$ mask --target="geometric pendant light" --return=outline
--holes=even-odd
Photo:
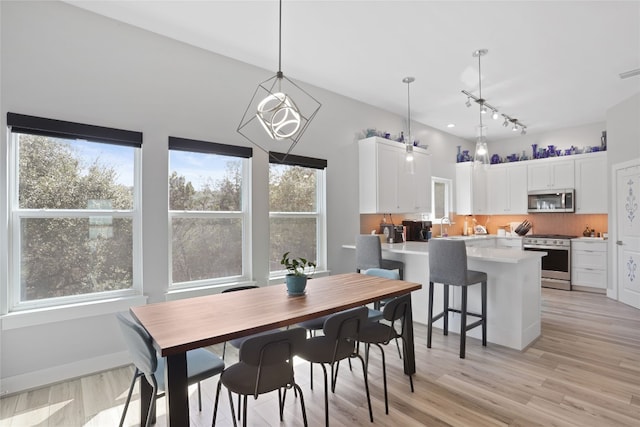
[[[279,11],[279,47],[278,70],[276,75],[260,83],[257,87],[236,131],[256,146],[267,153],[271,151],[284,152],[287,156],[296,145],[322,105],[313,97],[292,81],[285,76],[281,70],[282,10],[282,0],[280,0]]]

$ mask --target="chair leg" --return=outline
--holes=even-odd
[[[153,378],[152,389],[152,397],[148,412],[146,419],[145,427],[149,427],[152,423],[155,423],[155,412],[158,388],[155,378]],[[141,381],[143,380],[141,377]]]
[[[278,391],[279,411],[280,418],[280,422],[284,421],[283,420],[284,402],[284,400],[282,394],[281,388],[279,388]],[[285,390],[285,396],[286,394],[286,388]]]
[[[434,286],[434,282],[430,282],[429,285],[428,309],[427,340],[427,348],[431,348],[432,329],[433,317],[433,306]]]
[[[466,321],[467,315],[467,286],[462,286],[461,317],[460,324],[461,322],[460,331],[460,353],[459,357],[463,359],[465,358],[466,331],[466,327],[467,323]]]
[[[219,396],[221,389],[221,383],[222,382],[218,381],[216,389],[216,394],[214,402],[213,414],[212,423],[212,427],[215,427],[216,418],[217,414],[217,410],[219,401]]]
[[[244,395],[243,404],[243,409],[242,407],[243,415],[243,427],[247,427],[247,412],[248,400],[248,396],[246,395]]]
[[[356,357],[361,360],[362,365],[365,385],[366,394],[369,412],[370,417],[370,421],[373,423],[374,422],[373,417],[371,402],[368,383],[368,377],[366,368],[364,360],[359,354],[356,354],[355,358]]]
[[[123,426],[126,415],[131,398],[132,394],[137,378],[141,376],[141,375],[140,371],[136,368],[131,382],[123,411],[120,422],[119,427]]]
[[[481,299],[482,309],[481,313],[482,317],[482,345],[485,346],[487,345],[486,333],[487,331],[487,282],[485,281],[481,283],[481,294],[482,292]]]
[[[308,426],[306,411],[303,394],[301,388],[295,382],[293,385],[296,394],[299,394],[300,398],[304,425],[306,427]]]
[[[388,414],[389,412],[388,402],[387,391],[387,386],[386,365],[385,354],[383,349],[381,345],[377,344],[375,345],[380,349],[381,353],[382,364],[383,374],[384,398],[385,396],[385,413]]]
[[[325,423],[326,427],[329,427],[329,423],[328,392],[328,384],[327,371],[324,363],[320,363],[321,368],[322,367],[324,375],[324,384],[325,416]]]
[[[224,362],[225,358],[226,350],[226,346],[227,342],[225,341],[223,344],[223,348],[222,359]]]
[[[202,407],[201,390],[201,385],[199,381],[197,384],[198,397],[199,409],[200,413],[202,411]]]
[[[443,314],[444,312],[443,321],[443,335],[447,336],[448,335],[448,331],[449,309],[449,285],[445,284],[444,285],[444,290],[443,294],[444,298],[444,309]]]

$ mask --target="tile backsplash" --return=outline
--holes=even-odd
[[[544,213],[521,215],[473,215],[479,225],[485,225],[489,234],[497,234],[498,228],[506,226],[512,222],[521,222],[527,219],[533,224],[532,233],[541,234],[557,234],[581,236],[586,227],[594,229],[596,233],[608,233],[608,214]],[[360,214],[360,233],[368,235],[373,229],[378,233],[383,214]],[[450,217],[452,224],[449,228],[449,235],[461,235],[463,227],[465,216],[452,214]],[[401,224],[405,216],[399,215],[387,216],[387,222]]]

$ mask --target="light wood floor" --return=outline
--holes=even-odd
[[[595,294],[543,289],[543,318],[542,335],[527,351],[519,352],[490,344],[484,349],[476,339],[468,339],[466,360],[458,359],[458,336],[454,334],[444,337],[435,329],[433,349],[426,349],[425,326],[415,325],[417,373],[414,379],[416,393],[410,393],[407,378],[402,374],[401,363],[393,346],[387,347],[390,414],[385,416],[379,356],[374,349],[369,374],[375,425],[388,426],[640,426],[640,311]],[[0,426],[114,426],[118,423],[133,368],[125,367],[3,398],[0,402]],[[361,369],[355,364],[353,372],[341,367],[336,393],[330,396],[331,426],[369,426]],[[277,394],[249,401],[249,426],[302,426],[299,400],[288,395],[284,421],[280,425],[277,408]],[[310,426],[321,426],[324,421],[323,392],[320,368],[314,369],[315,389],[310,391],[308,363],[300,362],[295,374],[303,389]],[[203,382],[203,411],[198,413],[196,387],[191,388],[191,421],[193,426],[210,425],[217,377]],[[127,416],[126,425],[137,425],[139,418],[137,391]],[[228,402],[225,398],[219,408],[219,426],[231,425]],[[164,398],[158,401],[158,426],[166,426]],[[236,353],[226,356],[231,363],[236,360]]]

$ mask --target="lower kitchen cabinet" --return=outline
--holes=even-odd
[[[607,283],[607,241],[592,239],[574,239],[572,242],[572,257],[571,255],[572,268],[571,281],[573,290],[581,290],[602,293],[606,293]]]

